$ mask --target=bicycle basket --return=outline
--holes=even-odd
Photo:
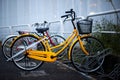
[[[94,20],[90,19],[91,20],[86,19],[85,20],[81,20],[77,22],[77,29],[78,27],[79,34],[87,34],[92,33],[92,21]]]

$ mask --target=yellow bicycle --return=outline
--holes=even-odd
[[[35,69],[39,67],[44,63],[42,62],[55,62],[57,59],[65,49],[69,47],[68,53],[68,59],[71,60],[71,61],[73,65],[77,70],[87,72],[91,72],[97,70],[102,64],[104,60],[104,58],[99,58],[101,59],[96,58],[96,54],[97,56],[104,48],[103,44],[97,39],[94,37],[92,37],[90,33],[91,33],[92,22],[91,18],[89,21],[89,19],[81,20],[77,22],[77,28],[75,25],[75,13],[72,8],[70,11],[66,11],[66,15],[61,16],[61,18],[65,18],[66,19],[70,17],[71,17],[71,21],[73,25],[73,29],[74,29],[71,35],[64,41],[59,44],[55,45],[56,46],[51,46],[49,43],[48,37],[45,36],[41,37],[38,36],[33,34],[25,34],[21,35],[14,40],[12,46],[11,51],[12,57],[7,60],[9,60],[13,59],[14,63],[21,69],[26,70],[31,70]],[[82,32],[82,30],[80,30],[80,28],[83,23],[85,26],[86,27],[90,27],[89,31],[87,32]],[[45,28],[41,30],[44,32],[48,29]],[[18,60],[16,60],[16,58],[21,58]],[[79,35],[82,33],[84,33],[83,35]],[[59,41],[59,38],[58,40],[55,41]],[[39,31],[41,31],[40,29]]]
[[[59,39],[59,41],[64,41],[65,39],[65,38],[59,35],[50,35],[49,30],[48,32],[49,28],[50,22],[49,25],[47,21],[43,21],[45,22],[41,24],[40,23],[36,23],[32,24],[32,27],[35,27],[37,32],[22,31],[17,31],[19,35],[10,35],[5,38],[2,43],[2,52],[5,58],[7,58],[7,59],[11,57],[11,52],[10,54],[11,50],[10,52],[11,49],[10,49],[13,42],[11,41],[14,41],[15,38],[17,38],[17,36],[24,34],[29,34],[27,33],[31,34],[34,34],[40,37],[44,35],[46,35],[48,37],[49,41],[49,44],[50,42],[51,46],[54,46],[58,44],[59,43],[61,43],[57,41],[56,43],[56,39]],[[43,30],[46,29],[47,29],[43,34],[42,28]],[[29,44],[31,42],[29,39]],[[62,56],[58,57],[61,58],[62,58]],[[40,30],[42,31],[39,31]]]

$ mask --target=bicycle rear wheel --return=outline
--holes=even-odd
[[[13,40],[16,36],[11,36],[9,37],[3,42],[2,47],[2,52],[5,57],[6,59],[7,57],[7,59],[11,57],[11,52],[10,54],[11,50],[10,52],[11,49],[10,44],[11,44]]]
[[[13,44],[11,49],[13,50],[11,50],[12,56],[19,52],[23,50],[26,50],[24,52],[17,56],[13,58],[13,62],[14,62],[16,66],[23,70],[32,70],[37,68],[43,64],[43,61],[39,61],[34,59],[32,59],[28,57],[27,56],[26,47],[30,45],[38,40],[39,39],[34,36],[30,35],[24,35],[26,36],[22,36],[17,39]],[[44,52],[45,48],[42,43],[40,43],[36,45],[31,48],[33,50],[43,50]]]
[[[72,48],[71,59],[73,66],[78,70],[84,72],[92,72],[98,69],[102,65],[104,61],[104,57],[102,58],[97,57],[98,54],[102,51],[103,51],[104,47],[104,45],[97,39],[95,37],[89,36],[90,37],[86,37],[82,38],[82,40],[84,44],[85,49],[89,52],[89,53],[88,57],[82,50],[79,45],[79,41],[76,42]]]

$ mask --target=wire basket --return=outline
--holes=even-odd
[[[89,19],[83,19],[85,20],[81,20],[77,22],[77,27],[80,35],[81,34],[87,34],[92,33],[92,24],[93,20],[92,19],[88,20]]]

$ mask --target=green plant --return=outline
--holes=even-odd
[[[0,48],[2,45],[2,41],[0,41]]]
[[[113,21],[110,21],[106,19],[102,19],[100,22],[96,21],[94,26],[95,28],[96,29],[101,32],[102,31],[112,31],[116,33],[95,33],[94,36],[95,36],[101,40],[105,46],[106,47],[112,48],[113,50],[113,54],[118,55],[120,55],[120,32],[119,34],[120,30],[120,26],[113,23]]]

